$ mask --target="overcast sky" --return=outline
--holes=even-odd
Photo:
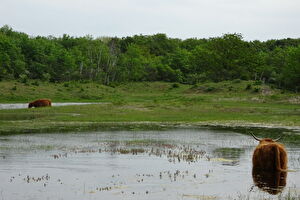
[[[246,40],[253,40],[257,39],[261,40],[285,38],[289,37],[294,38],[300,38],[300,0],[184,0],[0,0],[0,26],[7,24],[15,30],[23,32],[33,36],[40,35],[46,36],[51,35],[56,36],[60,36],[65,33],[74,36],[84,36],[89,34],[95,37],[104,36],[116,36],[120,37],[141,34],[147,35],[158,33],[166,33],[169,37],[186,39],[191,37],[202,38],[207,38],[217,36],[221,36],[225,33],[241,33]]]

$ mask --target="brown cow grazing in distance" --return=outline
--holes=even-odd
[[[40,99],[36,100],[32,102],[29,103],[28,108],[37,107],[44,107],[51,106],[51,100],[47,99]]]
[[[280,138],[275,139],[275,140],[268,138],[261,139],[257,137],[251,133],[251,134],[255,139],[259,141],[259,144],[254,151],[252,160],[253,164],[253,169],[256,170],[261,170],[270,172],[281,171],[287,171],[287,153],[283,144],[277,143],[277,142]]]

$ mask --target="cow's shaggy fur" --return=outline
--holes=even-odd
[[[257,169],[271,171],[283,171],[287,169],[287,161],[288,163],[287,157],[287,153],[284,146],[281,144],[269,138],[264,138],[266,139],[260,139],[259,145],[258,145],[254,151],[252,161],[254,170],[255,169]]]
[[[37,107],[42,107],[51,106],[51,100],[47,99],[39,99],[37,100],[36,100],[32,102],[31,101],[28,105],[28,108]]]

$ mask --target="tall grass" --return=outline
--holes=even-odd
[[[25,103],[40,98],[48,98],[55,102],[104,102],[108,104],[101,104],[30,109],[6,110],[0,110],[0,133],[23,132],[31,132],[66,130],[79,130],[98,127],[102,128],[109,123],[113,123],[118,126],[125,123],[134,123],[139,122],[138,127],[143,122],[145,127],[151,127],[155,124],[160,123],[168,124],[173,123],[204,125],[220,125],[233,126],[258,124],[263,125],[290,126],[300,126],[300,96],[296,94],[282,94],[282,91],[272,89],[264,85],[259,85],[262,92],[257,93],[247,87],[254,82],[246,81],[229,81],[218,83],[207,83],[199,85],[187,85],[158,82],[151,82],[129,83],[112,87],[102,85],[95,83],[81,83],[77,82],[55,83],[50,84],[41,82],[32,84],[29,80],[26,84],[17,82],[0,82],[0,102],[21,102]],[[151,126],[146,123],[151,122]]]

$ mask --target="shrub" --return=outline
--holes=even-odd
[[[27,83],[28,79],[28,76],[25,74],[21,74],[19,77],[21,82],[23,83]]]
[[[51,78],[51,75],[48,73],[43,73],[42,76],[42,80],[45,81],[49,82]]]
[[[254,85],[262,85],[262,81],[258,80],[256,81],[255,81]]]
[[[181,86],[177,83],[173,83],[172,86],[172,88],[179,88]]]
[[[241,83],[241,80],[239,79],[235,79],[231,82],[234,83]]]
[[[35,81],[31,83],[32,84],[30,85],[39,86],[39,82],[37,81]]]
[[[199,84],[198,83],[194,84],[191,88],[191,89],[195,89],[199,88]]]
[[[253,92],[257,93],[261,91],[261,88],[257,87],[255,87],[253,91]]]
[[[212,86],[207,87],[204,91],[207,92],[211,92],[216,91],[216,88]]]
[[[17,86],[15,84],[15,86],[10,89],[14,91],[17,90]]]
[[[118,84],[120,83],[115,82],[111,82],[108,86],[113,87],[111,88],[115,88],[120,85]]]
[[[252,88],[252,84],[248,84],[245,89],[247,90],[251,90]]]
[[[280,96],[276,95],[272,95],[268,97],[271,99],[274,100],[280,100]]]

